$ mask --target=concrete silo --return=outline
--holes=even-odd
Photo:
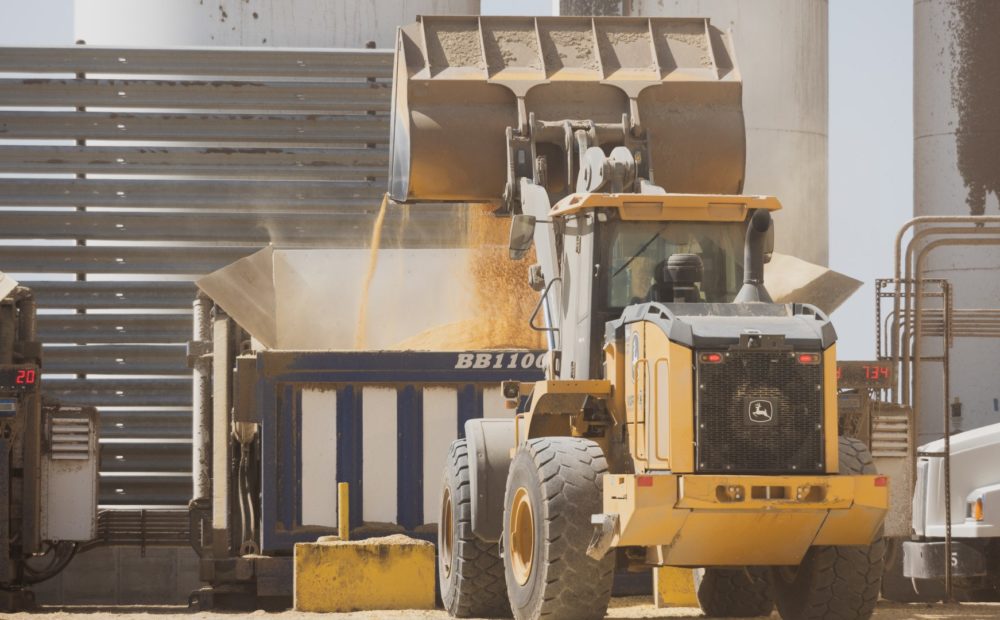
[[[914,215],[999,215],[1000,177],[1000,39],[995,31],[1000,21],[1000,3],[990,0],[915,0],[914,11]],[[995,370],[1000,362],[1000,345],[996,339],[956,338],[948,352],[951,360],[949,413],[952,431],[968,430],[1000,421],[1000,393]],[[948,279],[953,289],[954,309],[994,308],[1000,307],[1000,249],[996,245],[976,248],[940,247],[929,253],[923,277]],[[940,363],[928,362],[921,369],[921,442],[941,436],[942,427],[943,390]],[[940,339],[928,338],[923,344],[927,352],[940,351]]]
[[[76,0],[76,37],[94,45],[200,45],[300,47],[364,47],[368,41],[375,41],[378,48],[391,48],[394,44],[396,27],[409,23],[419,14],[478,14],[480,0],[357,0],[332,2],[324,0],[168,0],[136,3],[129,0]]]
[[[828,0],[555,0],[554,8],[565,15],[591,14],[680,17],[709,17],[716,27],[733,30],[737,62],[742,73],[744,87],[743,102],[747,134],[747,160],[744,192],[777,195],[785,207],[776,217],[776,251],[797,256],[810,262],[826,265],[828,261],[828,182],[827,159],[828,89]]]

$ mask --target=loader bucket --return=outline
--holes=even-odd
[[[422,17],[415,23],[401,28],[397,35],[392,114],[390,195],[400,202],[497,202],[507,179],[506,128],[526,128],[529,113],[539,121],[588,120],[598,123],[621,123],[624,114],[648,137],[651,181],[673,193],[740,193],[744,176],[745,136],[741,99],[741,81],[729,35],[710,25],[708,19],[537,17]],[[555,144],[539,146],[538,155],[545,155],[550,176],[565,174],[565,159]]]

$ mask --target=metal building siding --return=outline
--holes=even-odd
[[[288,246],[365,247],[385,184],[392,52],[388,50],[254,49],[127,49],[78,46],[60,48],[0,47],[0,267],[35,290],[43,310],[38,329],[45,346],[46,392],[68,404],[98,406],[106,449],[102,464],[101,504],[185,505],[190,498],[190,377],[184,345],[191,337],[192,280],[272,243]],[[433,232],[458,208],[426,208],[410,217],[401,241],[414,246],[455,243]],[[400,209],[386,215],[385,236],[399,239],[404,219]],[[176,443],[155,455],[149,446],[167,437]]]

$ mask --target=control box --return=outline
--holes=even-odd
[[[41,539],[51,541],[88,541],[96,538],[99,456],[97,411],[93,408],[46,406],[43,410],[43,450],[41,466]]]

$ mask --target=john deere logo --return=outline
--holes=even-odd
[[[754,400],[749,402],[749,418],[751,422],[760,423],[767,423],[773,420],[774,411],[772,402],[767,400]]]

